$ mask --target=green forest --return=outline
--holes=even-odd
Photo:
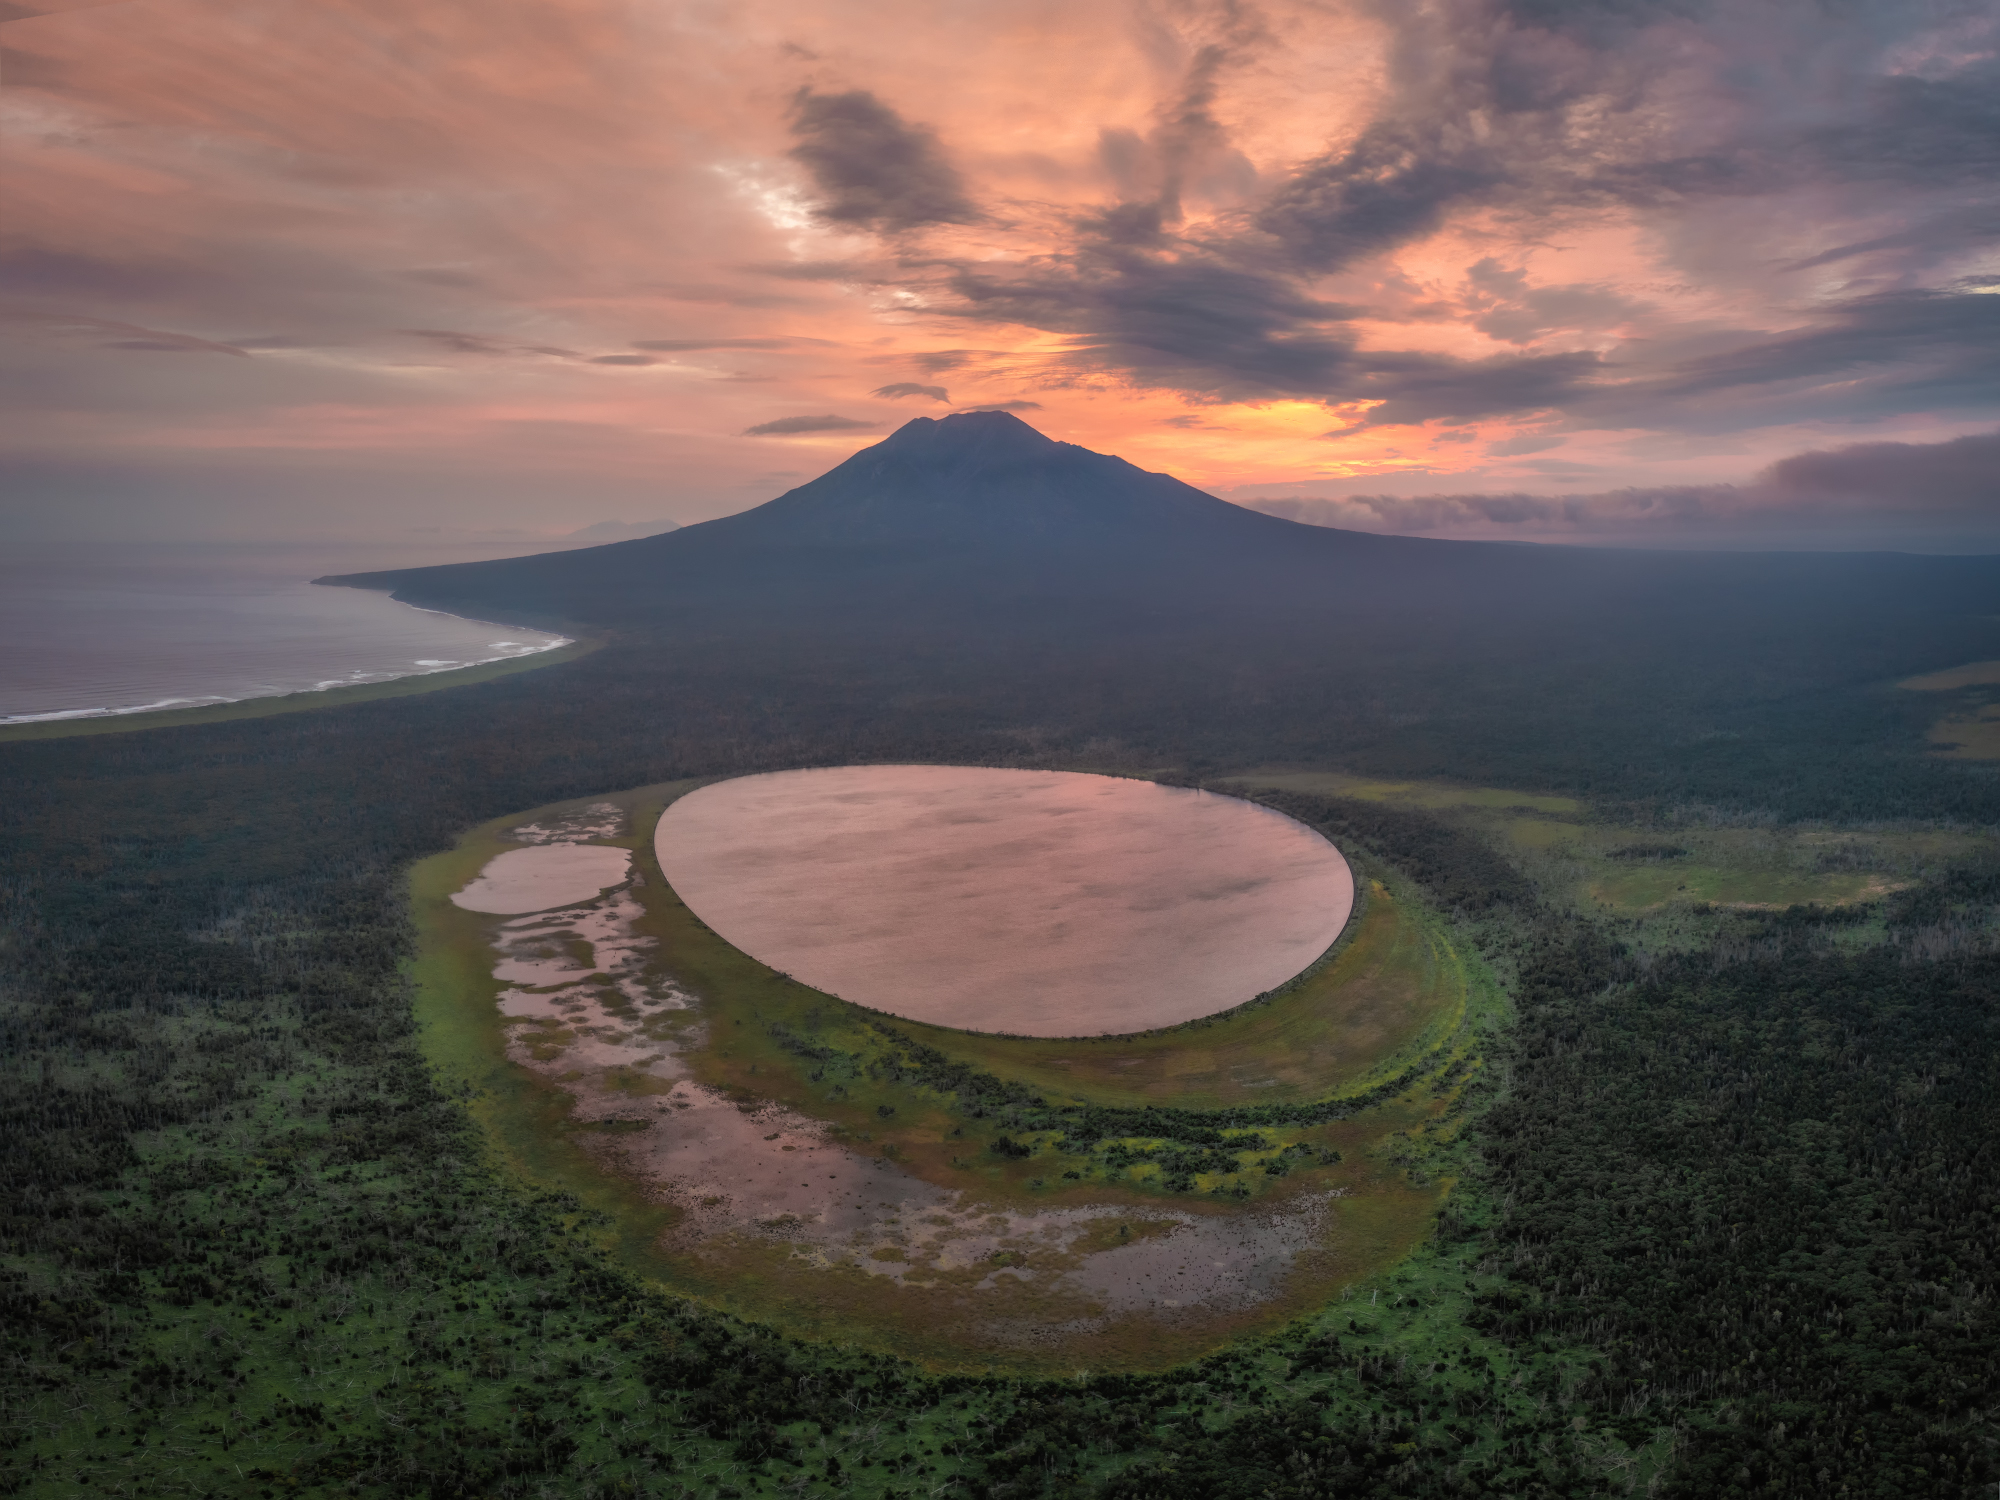
[[[1613,660],[1564,621],[1533,622],[1446,671],[1439,642],[1357,638],[1336,669],[1295,619],[1245,619],[1203,635],[1166,620],[1087,636],[877,627],[621,627],[588,656],[448,690],[260,718],[0,744],[0,1025],[1,1492],[13,1495],[903,1497],[1285,1500],[1339,1496],[1975,1496],[2000,1484],[1994,1275],[2000,1250],[2000,863],[1990,844],[2000,787],[1988,765],[1934,759],[1923,736],[1939,705],[1882,684],[1977,655],[1992,629],[1913,625],[1846,661],[1840,639],[1780,641],[1765,665],[1721,670],[1730,622]],[[872,760],[1098,770],[1250,792],[1390,872],[1501,978],[1509,1015],[1452,1085],[1464,1129],[1406,1168],[1456,1183],[1420,1250],[1288,1327],[1172,1370],[1023,1377],[943,1371],[731,1317],[635,1270],[625,1242],[647,1227],[508,1175],[485,1150],[463,1090],[423,1062],[412,1012],[404,871],[472,826],[519,809],[677,779]],[[1670,901],[1640,911],[1580,898],[1509,830],[1507,798],[1571,798],[1570,838],[1597,838],[1618,870],[1675,860],[1735,829],[1963,835],[1950,857],[1911,856],[1868,898],[1829,905]],[[1250,789],[1235,778],[1272,764],[1491,790],[1452,800]],[[937,1096],[969,1111],[1008,1082],[918,1057]],[[1215,1121],[1166,1109],[1147,1128],[1197,1147]]]

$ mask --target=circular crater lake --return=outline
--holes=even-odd
[[[1176,1024],[1237,1006],[1299,974],[1336,940],[1353,909],[1353,875],[1339,851],[1318,833],[1277,812],[1234,798],[1140,781],[1077,773],[914,765],[849,767],[760,774],[712,784],[676,800],[661,817],[655,841],[663,874],[689,908],[726,941],[776,970],[849,1001],[913,1020],[972,1031],[1050,1037],[1133,1033]]]

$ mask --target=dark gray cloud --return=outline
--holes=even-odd
[[[894,399],[910,396],[921,396],[946,404],[951,404],[946,387],[936,385],[928,385],[915,382],[895,382],[877,388],[870,392],[872,396]]]
[[[32,88],[58,92],[72,86],[74,71],[61,60],[39,52],[12,47],[0,47],[0,73],[9,89]],[[9,16],[5,4],[0,2],[0,21],[27,18],[20,16]]]
[[[926,374],[943,374],[983,359],[1002,357],[996,351],[965,349],[951,349],[919,352],[908,360]]]
[[[986,403],[964,408],[967,411],[1015,411],[1042,410],[1044,406],[1040,402],[1023,399],[1014,399],[1005,401]]]
[[[960,316],[1041,327],[1072,336],[1059,364],[1070,372],[1115,372],[1149,383],[1225,400],[1276,394],[1332,395],[1352,365],[1351,340],[1322,328],[1354,310],[1305,295],[1290,279],[1207,258],[1174,259],[1100,242],[1065,260],[998,273],[984,264],[961,267],[950,280]]]
[[[1696,19],[1714,10],[1717,0],[1506,0],[1497,8],[1513,21],[1542,30],[1585,32],[1601,43],[1626,35],[1636,26],[1669,19],[1679,20]]]
[[[1707,396],[1737,388],[1805,381],[1820,385],[1866,377],[1873,383],[1860,399],[1885,411],[1921,405],[1972,406],[2000,404],[2000,295],[1966,288],[1891,292],[1849,299],[1824,309],[1811,327],[1685,363],[1664,381],[1644,391],[1645,398]]]
[[[1890,546],[1948,539],[1952,550],[2000,550],[2000,431],[1928,444],[1874,442],[1795,454],[1768,467],[1744,484],[1639,488],[1570,495],[1486,492],[1249,499],[1249,507],[1308,524],[1403,533],[1585,535],[1609,541],[1685,535],[1812,538],[1817,534],[1844,541],[1862,533]]]
[[[1671,43],[1655,62],[1635,39],[1642,27],[1675,13],[1669,5],[1560,5],[1561,25],[1472,4],[1400,10],[1383,111],[1352,140],[1316,157],[1268,195],[1253,221],[1298,268],[1312,273],[1337,271],[1430,235],[1454,215],[1490,208],[1519,221],[1622,205],[1651,206],[1764,191],[1789,184],[1793,161],[1753,140],[1723,138],[1691,143],[1682,130],[1662,128],[1668,114],[1646,86],[1651,72],[1674,64]]]
[[[516,352],[516,347],[484,336],[449,330],[408,328],[399,331],[413,337],[421,338],[439,345],[454,352],[485,355],[503,355]]]
[[[1817,20],[1774,6],[1720,6],[1709,0],[1510,0],[1491,12],[1474,5],[1402,13],[1384,113],[1353,142],[1308,164],[1268,200],[1257,221],[1307,264],[1332,268],[1427,233],[1454,210],[1484,205],[1512,213],[1559,213],[1608,205],[1685,209],[1706,199],[1788,191],[1808,183],[1869,179],[1913,196],[1938,187],[1972,189],[1980,205],[1958,205],[1941,219],[1962,235],[1993,238],[1975,223],[2000,160],[2000,56],[1994,52],[1991,8],[1970,5],[1949,16],[1881,0],[1859,0]],[[1655,93],[1652,84],[1686,72],[1689,24],[1733,61],[1700,81],[1715,107],[1706,111]],[[1917,43],[1915,55],[1898,56],[1905,40]],[[1798,61],[1774,61],[1788,47]]]
[[[1601,330],[1645,311],[1643,305],[1607,286],[1586,284],[1529,286],[1526,270],[1506,267],[1491,258],[1483,258],[1466,269],[1468,292],[1464,300],[1464,311],[1472,314],[1470,325],[1497,341],[1526,345],[1554,333]]]
[[[1933,444],[1873,442],[1802,453],[1780,460],[1757,477],[1758,490],[1796,502],[1815,502],[1936,514],[1966,512],[2000,523],[2000,430]]]
[[[1120,202],[1099,216],[1099,233],[1125,243],[1144,243],[1157,237],[1164,226],[1180,223],[1190,193],[1213,199],[1239,199],[1256,188],[1257,168],[1234,145],[1218,111],[1226,74],[1274,41],[1255,7],[1226,0],[1210,10],[1210,38],[1193,48],[1175,89],[1158,107],[1152,128],[1143,134],[1126,128],[1106,128],[1099,133],[1099,163],[1117,185]]]
[[[1383,11],[1394,31],[1380,112],[1356,134],[1314,157],[1265,198],[1252,220],[1294,266],[1313,274],[1340,270],[1429,235],[1455,214],[1488,207],[1511,213],[1591,206],[1685,190],[1690,180],[1725,176],[1710,159],[1714,151],[1660,155],[1660,147],[1681,145],[1661,124],[1643,85],[1645,62],[1628,54],[1632,26],[1554,26],[1471,1]]]
[[[1564,408],[1587,396],[1604,363],[1594,351],[1580,351],[1548,355],[1508,357],[1471,361],[1420,353],[1377,353],[1366,356],[1366,368],[1343,394],[1347,399],[1379,399],[1382,404],[1369,410],[1364,420],[1370,426],[1423,422],[1438,419],[1462,421],[1503,414]]]
[[[215,289],[220,277],[208,270],[179,261],[160,259],[121,259],[25,244],[0,253],[0,296],[36,299],[84,299],[126,302],[190,298]]]
[[[1195,53],[1151,136],[1106,134],[1101,151],[1123,197],[1075,217],[1068,249],[1030,262],[964,262],[947,275],[941,311],[1068,334],[1068,347],[1039,370],[1006,369],[1055,383],[1108,377],[1212,401],[1296,397],[1330,401],[1381,400],[1372,425],[1560,408],[1595,385],[1602,359],[1590,350],[1467,362],[1433,354],[1359,350],[1345,323],[1425,314],[1332,302],[1310,290],[1314,279],[1430,234],[1459,209],[1540,199],[1596,204],[1683,190],[1719,171],[1690,157],[1621,159],[1623,122],[1639,113],[1632,67],[1609,67],[1599,46],[1466,13],[1400,13],[1384,113],[1351,141],[1308,162],[1243,213],[1180,232],[1181,193],[1198,163],[1224,161],[1233,150],[1214,100],[1226,69],[1268,39],[1247,23]],[[1641,307],[1603,286],[1528,287],[1524,272],[1487,262],[1474,269],[1472,304],[1432,316],[1474,315],[1482,333],[1526,347],[1563,334],[1600,335]],[[1590,116],[1593,150],[1575,149],[1577,115]]]
[[[599,364],[649,364],[654,361],[637,356],[621,355],[590,357],[573,350],[558,346],[516,344],[489,337],[455,330],[407,328],[397,331],[409,336],[421,338],[457,353],[496,357],[529,355]]]
[[[828,414],[824,415],[803,415],[780,418],[754,425],[744,430],[743,436],[794,435],[823,432],[872,429],[877,423]]]
[[[1798,272],[1889,251],[1918,250],[1930,255],[1949,254],[2000,241],[2000,205],[1983,204],[1945,209],[1897,231],[1835,246],[1783,265],[1785,272]]]
[[[1696,70],[1686,50],[1690,26],[1726,52],[1733,38],[1778,46],[1802,24],[1795,15],[1688,0],[1469,0],[1385,12],[1395,33],[1377,118],[1267,189],[1243,212],[1182,232],[1180,196],[1194,163],[1232,152],[1215,94],[1228,67],[1266,40],[1251,28],[1195,52],[1152,133],[1106,132],[1099,153],[1120,197],[1074,218],[1068,248],[1033,261],[962,263],[946,279],[956,315],[1068,334],[1068,348],[1033,375],[1056,383],[1103,376],[1214,401],[1284,396],[1380,402],[1370,426],[1543,410],[1590,411],[1668,430],[1808,417],[1804,409],[1779,411],[1786,383],[1822,391],[1826,414],[1859,417],[1994,401],[2000,394],[2000,297],[1914,286],[1901,269],[2000,241],[1988,185],[2000,163],[2000,60],[1970,40],[1937,45],[1916,66],[1894,61],[1893,40],[1938,23],[1868,0],[1839,38],[1798,37],[1819,71],[1786,72],[1753,48],[1733,70]],[[1358,347],[1344,323],[1426,317],[1416,305],[1361,309],[1314,296],[1314,282],[1430,235],[1454,216],[1480,212],[1518,228],[1611,209],[1661,214],[1670,222],[1751,197],[1863,177],[1895,179],[1900,193],[1951,187],[1956,198],[1927,201],[1904,225],[1795,260],[1797,271],[1865,256],[1872,287],[1902,281],[1904,289],[1843,298],[1792,333],[1734,339],[1705,330],[1719,350],[1676,363],[1658,340],[1600,354],[1658,308],[1610,285],[1534,286],[1521,266],[1488,259],[1469,267],[1461,301],[1432,312],[1534,353],[1482,362]],[[1760,393],[1732,415],[1716,398],[1746,386]]]
[[[904,122],[896,112],[864,89],[826,95],[803,88],[792,100],[792,126],[797,142],[789,154],[809,171],[822,197],[816,212],[827,223],[894,233],[938,225],[972,223],[980,216],[931,131]]]
[[[1828,170],[1848,177],[1891,177],[1899,181],[1958,183],[1990,178],[2000,167],[2000,57],[1989,54],[1971,59],[1942,78],[1904,72],[1874,79],[1860,93],[1859,117],[1816,128],[1805,137],[1818,150]]]
[[[1560,408],[1586,393],[1603,368],[1600,356],[1589,351],[1465,360],[1439,354],[1358,349],[1342,325],[1368,310],[1312,297],[1285,273],[1186,248],[1177,255],[1098,240],[1083,242],[1072,255],[1001,272],[986,262],[956,268],[946,289],[958,298],[950,313],[965,318],[1023,324],[1069,334],[1065,349],[1032,368],[1004,358],[987,361],[992,369],[1061,384],[1105,375],[1210,401],[1281,397],[1382,403],[1365,419],[1367,426]],[[1549,305],[1524,315],[1547,321],[1567,298],[1571,317],[1585,305],[1608,317],[1614,300],[1589,288],[1558,289]],[[975,363],[976,351],[948,351],[932,357],[943,367]]]
[[[1364,256],[1392,248],[1436,230],[1450,207],[1507,179],[1502,163],[1488,150],[1472,143],[1446,140],[1447,132],[1435,126],[1396,121],[1372,124],[1350,148],[1309,165],[1275,192],[1256,217],[1256,226],[1280,241],[1300,266],[1316,271],[1337,270]]]

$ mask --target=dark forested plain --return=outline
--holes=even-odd
[[[513,1181],[489,1161],[463,1100],[424,1067],[413,1036],[402,871],[485,819],[624,787],[795,766],[906,760],[1086,769],[1201,783],[1278,765],[1567,795],[1653,852],[1692,827],[1994,828],[2000,777],[1926,744],[1940,704],[1897,680],[2000,655],[2000,559],[1632,554],[1413,541],[1316,530],[1246,512],[988,413],[921,422],[760,511],[609,549],[352,580],[439,607],[578,630],[604,646],[579,660],[447,691],[261,719],[2,745],[0,1125],[0,1491],[22,1494],[1109,1496],[1975,1495],[2000,1483],[1994,1279],[2000,1244],[2000,959],[1992,943],[2000,864],[1976,858],[1849,907],[1695,911],[1664,947],[1625,919],[1546,891],[1476,820],[1358,798],[1270,792],[1267,800],[1396,871],[1502,975],[1513,1012],[1460,1101],[1469,1121],[1451,1160],[1410,1165],[1458,1179],[1430,1242],[1373,1297],[1177,1370],[1039,1380],[928,1370],[877,1353],[801,1342],[678,1296],[609,1252],[617,1230],[576,1198]]]

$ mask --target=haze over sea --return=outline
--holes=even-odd
[[[9,648],[0,658],[0,724],[191,706],[382,681],[544,651],[565,643],[559,635],[417,609],[376,592],[311,584],[333,559],[305,551],[244,553],[46,547],[11,555],[0,566],[0,629]]]

